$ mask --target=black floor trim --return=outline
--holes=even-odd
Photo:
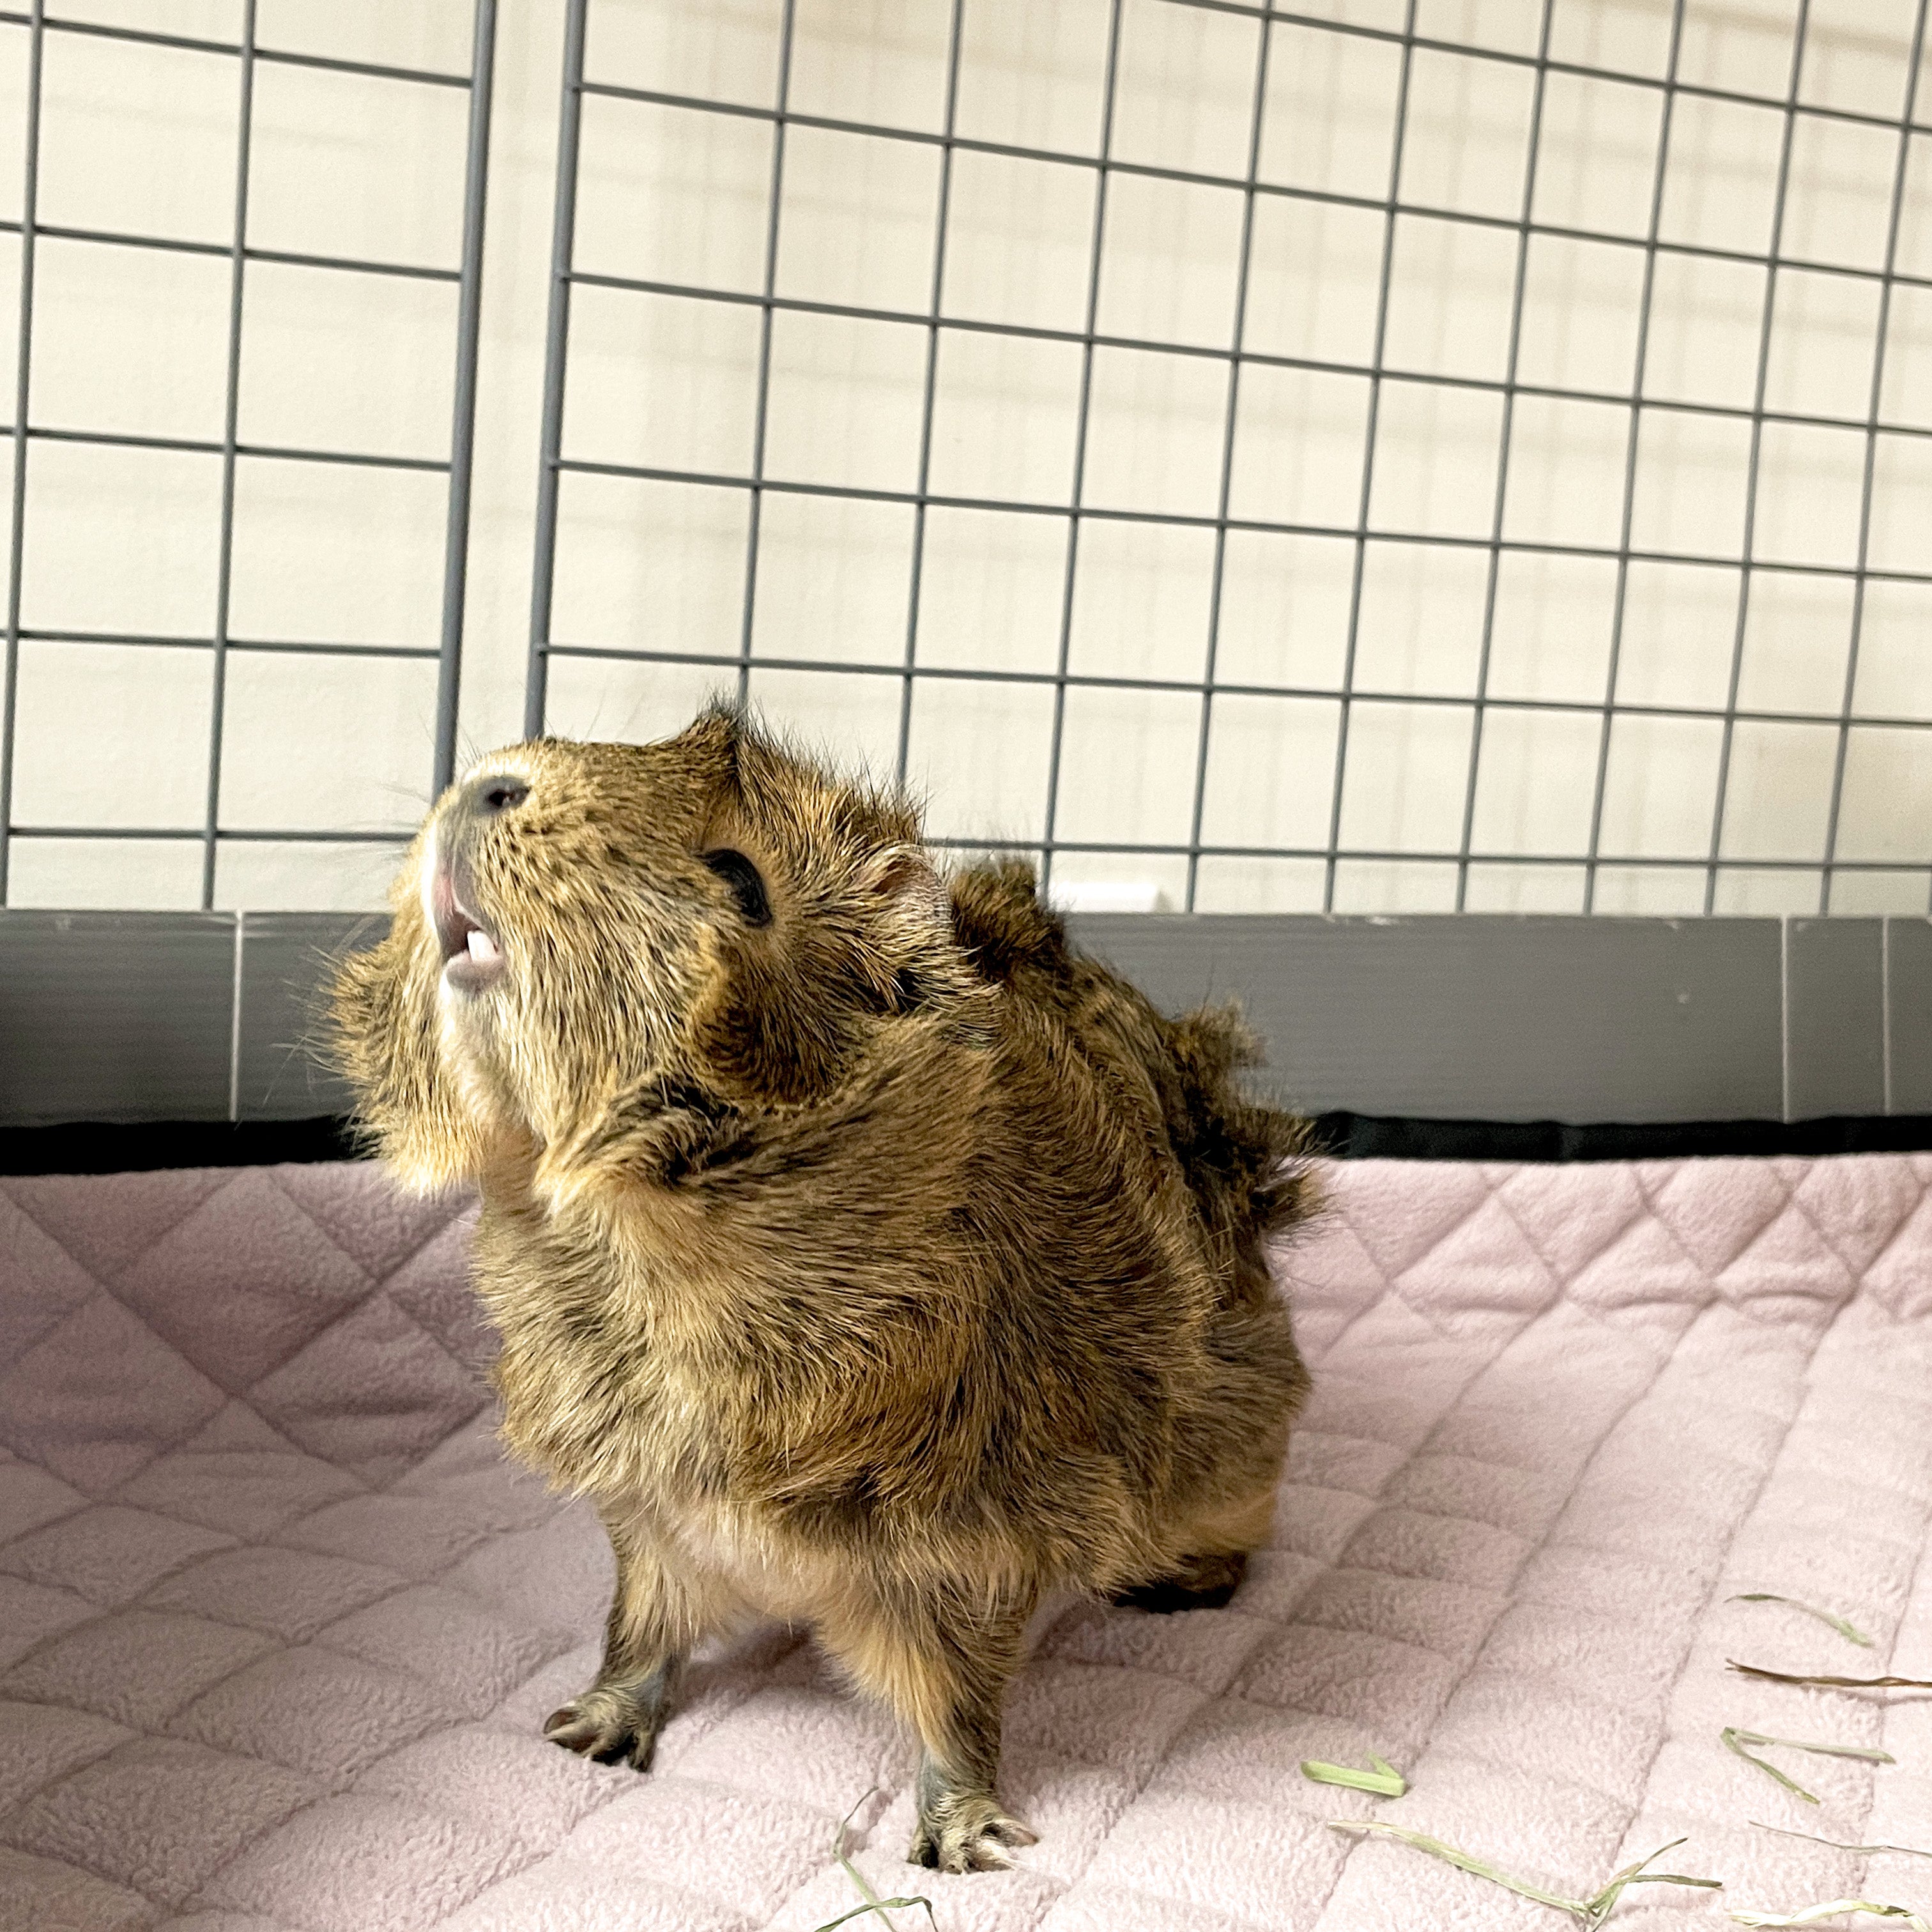
[[[359,1157],[364,1151],[350,1137],[348,1122],[338,1117],[287,1121],[147,1123],[134,1124],[80,1123],[45,1126],[0,1129],[0,1174],[100,1174],[172,1168],[244,1166],[340,1160]]]
[[[1332,1158],[1556,1163],[1691,1157],[1797,1156],[1932,1150],[1932,1115],[1828,1118],[1790,1124],[1759,1120],[1641,1125],[1430,1120],[1330,1112],[1314,1120],[1318,1149]],[[324,1117],[296,1121],[117,1124],[91,1123],[0,1130],[0,1174],[98,1174],[170,1168],[261,1166],[367,1158],[346,1119]]]
[[[1876,1152],[1932,1151],[1932,1114],[1831,1118],[1789,1124],[1764,1120],[1657,1124],[1576,1125],[1553,1121],[1521,1123],[1420,1120],[1332,1112],[1316,1118],[1317,1140],[1323,1152],[1341,1159],[1449,1160],[1546,1163],[1723,1156],[1813,1156]]]

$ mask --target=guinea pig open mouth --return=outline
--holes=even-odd
[[[429,896],[430,911],[444,962],[443,982],[454,990],[468,994],[481,994],[500,980],[504,970],[504,957],[496,938],[464,902],[465,893],[459,890],[460,859],[453,856],[447,863],[438,864],[433,875]]]

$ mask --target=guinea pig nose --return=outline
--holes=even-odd
[[[530,787],[520,778],[508,774],[486,774],[476,781],[472,788],[471,802],[475,811],[484,816],[499,815],[520,805],[528,797]]]

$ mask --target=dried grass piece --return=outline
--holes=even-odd
[[[1818,1834],[1770,1826],[1755,1820],[1749,1821],[1755,1828],[1820,1844],[1857,1854],[1868,1856],[1880,1853],[1892,1853],[1932,1858],[1932,1851],[1886,1843],[1857,1844],[1831,1840]]]
[[[1768,1914],[1732,1908],[1727,1914],[1733,1921],[1745,1927],[1760,1928],[1788,1928],[1814,1925],[1829,1918],[1856,1914],[1898,1921],[1911,1932],[1932,1932],[1932,1925],[1923,1915],[1905,1907],[1857,1899],[1838,1899],[1816,1905],[1791,1915]]]
[[[1366,1771],[1322,1761],[1303,1760],[1300,1767],[1304,1776],[1317,1783],[1347,1788],[1390,1798],[1400,1798],[1408,1789],[1405,1778],[1384,1760],[1372,1753],[1369,1754],[1372,1769]]]
[[[929,1900],[922,1896],[896,1897],[883,1900],[873,1898],[814,1929],[816,1932],[836,1932],[836,1929],[866,1914],[877,1915],[890,1928],[894,1923],[886,1915],[888,1910],[916,1906],[926,1907],[931,1921],[932,1910]]]
[[[1622,1869],[1588,1899],[1574,1899],[1550,1892],[1511,1876],[1481,1859],[1430,1835],[1378,1820],[1330,1821],[1332,1829],[1392,1837],[1520,1896],[1568,1913],[1577,1919],[1587,1932],[1598,1932],[1628,1886],[1636,1883],[1658,1882],[1720,1890],[1721,1881],[1645,1870],[1655,1858],[1687,1840],[1675,1840],[1644,1858]]]
[[[1832,1627],[1849,1641],[1863,1648],[1874,1648],[1874,1640],[1841,1616],[1791,1597],[1770,1592],[1753,1592],[1736,1594],[1727,1600],[1752,1603],[1772,1602],[1792,1606]]]
[[[1806,1802],[1818,1805],[1821,1800],[1768,1761],[1756,1756],[1745,1747],[1795,1748],[1810,1753],[1886,1764],[1897,1762],[1890,1754],[1875,1748],[1780,1738],[1727,1726],[1720,1734],[1726,1748],[1760,1769]]]
[[[1741,1674],[1760,1679],[1804,1687],[1889,1689],[1899,1688],[1932,1690],[1932,1678],[1917,1678],[1892,1676],[1858,1678],[1832,1675],[1786,1673],[1744,1664],[1736,1660],[1727,1660],[1729,1667]]]
[[[863,1915],[874,1915],[892,1932],[898,1932],[892,1920],[887,1915],[891,1910],[923,1907],[927,1912],[929,1925],[936,1925],[930,1900],[922,1896],[900,1897],[880,1900],[846,1852],[846,1835],[852,1818],[878,1787],[872,1787],[861,1796],[836,1828],[832,1848],[833,1856],[864,1902],[814,1929],[816,1932],[830,1932]]]

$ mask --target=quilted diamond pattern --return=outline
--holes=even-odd
[[[10,1200],[0,1196],[0,1359],[10,1363],[90,1296],[91,1282],[86,1271],[48,1234]]]
[[[256,1384],[251,1398],[267,1420],[310,1452],[376,1485],[404,1473],[425,1452],[482,1406],[484,1395],[474,1376],[396,1302],[369,1298]]]
[[[224,1389],[238,1392],[260,1382],[334,1322],[357,1308],[368,1294],[370,1278],[350,1256],[318,1236],[319,1228],[266,1174],[244,1171],[220,1192],[205,1201],[114,1275],[116,1296],[184,1357]],[[298,1278],[275,1265],[275,1258],[306,1246],[313,1258]]]
[[[33,1651],[0,1681],[0,1695],[36,1704],[89,1711],[131,1726],[157,1729],[181,1706],[202,1690],[220,1682],[274,1646],[256,1633],[208,1619],[134,1610],[91,1621]]]
[[[97,1603],[116,1604],[130,1600],[158,1578],[187,1562],[228,1543],[222,1534],[150,1511],[108,1504],[88,1506],[16,1538],[0,1551],[0,1567],[28,1580],[64,1584]]]
[[[149,1251],[202,1202],[232,1184],[235,1175],[222,1170],[167,1169],[113,1177],[113,1212],[100,1213],[101,1182],[94,1177],[56,1175],[10,1178],[4,1190],[9,1203],[35,1222],[91,1278],[112,1276]]]
[[[108,1296],[95,1296],[85,1300],[0,1372],[0,1438],[8,1448],[92,1494],[105,1493],[151,1460],[162,1446],[188,1433],[220,1407],[220,1391],[128,1310]]]
[[[1856,1858],[1752,1830],[1748,1820],[1918,1843],[1932,1787],[1932,1706],[1835,1701],[1727,1676],[1723,1660],[1932,1672],[1932,1157],[1541,1168],[1360,1163],[1331,1172],[1326,1223],[1281,1259],[1317,1385],[1293,1448],[1274,1539],[1228,1610],[1162,1619],[1080,1605],[1048,1616],[1010,1708],[1006,1785],[1042,1838],[1014,1874],[954,1880],[904,1870],[913,1748],[884,1712],[853,1702],[794,1634],[751,1630],[697,1660],[650,1777],[582,1762],[542,1743],[536,1726],[592,1668],[610,1562],[591,1516],[501,1459],[482,1377],[490,1345],[465,1282],[463,1203],[403,1200],[368,1166],[0,1181],[0,1924],[115,1932],[805,1932],[856,1902],[828,1849],[847,1808],[872,1882],[930,1895],[943,1932],[1384,1932],[1427,1924],[1532,1928],[1544,1913],[1401,1847],[1328,1831],[1371,1803],[1302,1780],[1300,1758],[1392,1756],[1412,1786],[1385,1814],[1466,1843],[1531,1876],[1572,1889],[1684,1832],[1679,1869],[1724,1873],[1738,1904],[1795,1906],[1867,1882]],[[1822,1818],[1718,1748],[1724,1723],[1880,1745],[1900,1768],[1812,1760]],[[1729,1600],[1750,1588],[1832,1600],[1879,1640],[1854,1654],[1798,1612]],[[1627,1901],[1620,1924],[1716,1928],[1726,1901],[1691,1892]],[[1878,1860],[1869,1889],[1922,1903],[1922,1872]]]
[[[318,1795],[314,1781],[286,1769],[164,1738],[138,1738],[95,1760],[72,1776],[46,1786],[14,1814],[5,1830],[8,1841],[24,1851],[106,1868],[102,1874],[168,1906],[184,1906],[216,1870]]]

